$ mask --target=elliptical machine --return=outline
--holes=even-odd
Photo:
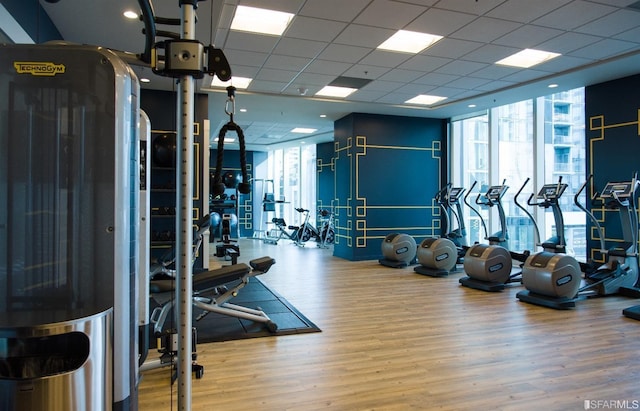
[[[590,269],[590,265],[579,263],[570,256],[545,252],[532,256],[523,269],[523,283],[527,290],[517,293],[517,298],[521,301],[556,309],[566,309],[574,307],[576,302],[585,298],[615,294],[637,296],[638,269],[637,242],[636,234],[638,229],[637,208],[635,204],[637,189],[640,184],[635,176],[631,181],[621,182],[608,182],[602,192],[594,196],[602,201],[605,208],[619,211],[623,237],[623,246],[606,249],[603,230],[596,217],[579,202],[579,197],[593,177],[591,174],[574,196],[574,202],[589,218],[596,228],[601,246],[597,251],[607,256],[607,261],[595,269]],[[580,287],[583,270],[584,272],[584,285]]]
[[[420,274],[436,277],[444,277],[455,270],[458,257],[458,249],[452,238],[461,238],[460,222],[457,229],[453,231],[450,230],[449,200],[450,194],[453,190],[450,182],[436,194],[435,199],[440,208],[444,223],[444,232],[443,237],[437,237],[427,238],[422,241],[418,247],[417,252],[417,258],[420,265],[415,267],[414,271]],[[459,188],[455,188],[456,198],[464,189]],[[452,214],[460,221],[455,211],[451,209]]]
[[[555,294],[554,302],[555,308],[569,308],[576,303],[572,300],[578,291],[581,279],[581,270],[579,264],[573,257],[566,255],[566,242],[564,232],[564,222],[561,210],[559,206],[559,199],[568,186],[562,183],[562,176],[557,184],[545,184],[539,191],[536,196],[532,193],[527,202],[529,206],[535,206],[552,209],[555,225],[556,234],[540,244],[543,248],[542,252],[536,253],[527,258],[522,269],[522,283],[527,289],[517,293],[517,298],[521,301],[548,306],[545,299],[537,300],[538,293]],[[553,290],[545,289],[549,284],[553,284]]]
[[[451,230],[451,225],[448,228],[449,231],[445,234],[446,238],[449,238],[456,246],[458,253],[457,263],[461,265],[464,261],[464,256],[468,248],[468,243],[466,235],[466,230],[460,199],[463,195],[466,189],[462,187],[450,187],[446,199],[446,205],[455,219],[457,224],[457,228]]]
[[[485,237],[490,244],[475,244],[468,249],[464,259],[464,270],[467,275],[459,280],[460,284],[467,287],[484,291],[494,292],[501,291],[510,283],[517,282],[520,272],[512,273],[513,260],[524,262],[529,255],[529,252],[515,253],[508,250],[508,236],[505,213],[501,201],[508,188],[504,180],[501,185],[490,186],[484,194],[479,194],[476,198],[476,204],[491,208],[495,206],[497,208],[500,221],[500,230],[489,237],[485,222],[478,210],[467,201],[467,196],[473,189],[477,182],[473,184],[464,200],[466,205],[478,215],[485,232]],[[517,204],[517,198],[528,182],[528,178],[517,193],[515,197]]]

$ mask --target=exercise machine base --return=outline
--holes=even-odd
[[[539,294],[530,292],[529,290],[524,290],[517,293],[516,296],[520,301],[553,309],[564,310],[570,309],[575,307],[577,301],[585,299],[587,297],[578,297],[572,298],[562,297],[562,298],[546,296]]]
[[[439,278],[446,277],[450,274],[455,273],[460,271],[456,268],[451,270],[437,269],[432,269],[421,265],[414,268],[414,271],[419,274]]]
[[[627,308],[623,310],[623,315],[629,318],[640,321],[640,305],[636,306],[635,306]]]
[[[459,279],[459,283],[463,286],[474,289],[490,292],[498,292],[504,290],[506,285],[504,283],[490,282],[478,280],[472,278],[467,276]]]
[[[626,297],[635,298],[640,298],[640,288],[634,287],[620,287],[618,291],[619,294]]]
[[[384,259],[379,259],[378,261],[381,265],[392,268],[403,268],[408,266],[412,264],[414,262],[407,262],[394,260]]]

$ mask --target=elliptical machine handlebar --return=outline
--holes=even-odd
[[[465,195],[463,199],[464,204],[466,205],[479,217],[485,233],[485,238],[489,237],[488,236],[488,232],[485,221],[484,220],[478,210],[474,207],[468,202],[468,198],[471,193],[477,184],[477,181],[474,181],[472,185],[469,189]],[[478,194],[479,198],[480,194]]]
[[[597,230],[600,244],[600,250],[605,251],[606,247],[604,239],[604,234],[603,229],[597,219],[592,212],[588,210],[585,206],[580,203],[579,197],[586,188],[593,178],[593,174],[590,174],[583,184],[581,186],[574,196],[574,204],[589,217],[590,221],[595,225]],[[592,201],[599,196],[596,192],[591,199]]]
[[[536,237],[536,244],[541,244],[541,239],[540,235],[539,228],[534,218],[531,213],[518,202],[518,197],[521,193],[530,180],[528,176],[525,181],[518,191],[514,197],[514,201],[515,205],[521,209],[529,218],[532,222],[534,226]],[[535,195],[532,193],[527,202],[527,204],[532,205],[530,202],[531,198]]]

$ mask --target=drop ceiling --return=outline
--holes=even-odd
[[[243,128],[249,149],[266,150],[292,143],[332,141],[333,121],[353,112],[444,118],[465,115],[494,106],[635,74],[640,71],[640,2],[628,0],[208,0],[197,3],[196,38],[206,45],[212,44],[223,50],[232,67],[233,75],[253,79],[247,90],[237,92],[235,121]],[[122,14],[126,9],[139,10],[136,0],[93,0],[89,8],[85,0],[62,0],[56,3],[40,2],[65,40],[138,53],[144,50],[143,22],[123,19]],[[293,13],[295,17],[282,36],[269,36],[229,30],[237,5],[258,7]],[[429,33],[444,36],[439,42],[417,54],[382,51],[375,48],[399,29]],[[560,53],[560,57],[528,69],[499,66],[493,63],[525,48],[531,48]],[[340,77],[349,77],[366,80],[366,84],[345,99],[314,98],[314,93]],[[228,120],[224,112],[226,91],[209,89],[210,77],[197,82],[198,91],[211,94],[212,134]],[[175,84],[171,79],[155,76],[149,70],[137,67],[138,75],[152,78],[145,88],[172,90]],[[154,5],[156,16],[180,18],[178,1],[156,1]],[[439,95],[447,99],[428,107],[404,103],[419,94]],[[293,127],[313,128],[318,130],[310,135],[291,134]],[[559,84],[556,89],[548,89],[550,83]],[[177,30],[171,27],[157,26],[162,29]]]

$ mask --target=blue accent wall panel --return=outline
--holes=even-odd
[[[336,242],[333,255],[350,260],[364,260],[381,258],[381,243],[387,235],[393,233],[405,233],[413,236],[418,244],[425,238],[440,235],[440,212],[433,199],[443,180],[442,171],[442,144],[446,137],[446,120],[411,117],[402,117],[353,113],[335,122],[334,161],[335,197],[333,201],[336,212]]]
[[[593,174],[592,184],[587,188],[587,194],[590,198],[594,193],[602,190],[607,182],[630,181],[635,173],[640,171],[640,97],[636,91],[640,89],[640,74],[587,87],[585,91],[585,100],[587,176]],[[589,207],[604,229],[607,248],[621,245],[622,235],[618,213],[614,210],[607,210],[601,206]],[[588,257],[603,262],[603,257],[595,249],[599,248],[598,235],[591,222],[587,221],[587,235]]]

